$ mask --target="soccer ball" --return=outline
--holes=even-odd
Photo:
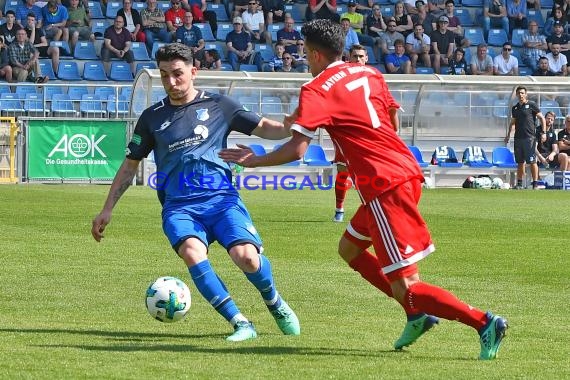
[[[184,319],[190,309],[191,303],[191,296],[190,291],[186,284],[178,278],[172,277],[160,277],[149,286],[146,292],[145,302],[147,310],[152,317],[162,322],[171,323]]]
[[[492,188],[495,189],[502,189],[504,184],[501,178],[497,177],[494,177],[492,181]]]

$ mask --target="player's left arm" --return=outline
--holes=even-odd
[[[256,128],[252,132],[252,134],[261,138],[272,140],[280,140],[288,137],[291,135],[290,130],[290,125],[285,124],[268,118],[262,117],[259,123]]]

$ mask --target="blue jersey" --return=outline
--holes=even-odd
[[[229,165],[217,157],[220,150],[227,147],[227,137],[232,130],[250,135],[260,122],[260,116],[246,109],[229,97],[200,91],[195,99],[187,104],[179,106],[172,105],[167,97],[144,111],[137,122],[132,139],[128,145],[127,157],[134,160],[141,160],[153,150],[157,169],[155,174],[156,186],[162,202],[206,202],[213,197],[228,195],[237,196],[237,192],[231,185],[231,171]]]

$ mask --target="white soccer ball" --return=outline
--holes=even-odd
[[[502,189],[504,184],[501,178],[497,177],[492,179],[492,188],[495,189]]]
[[[425,177],[423,186],[427,189],[433,189],[435,186],[431,178],[429,177]]]
[[[146,292],[145,302],[147,310],[152,317],[162,322],[170,323],[179,321],[185,318],[191,306],[191,296],[190,291],[186,284],[178,278],[172,277],[160,277],[149,286]]]
[[[507,190],[511,188],[510,184],[506,182],[504,183],[503,184],[502,189],[503,189]]]

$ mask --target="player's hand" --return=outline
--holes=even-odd
[[[111,213],[109,212],[103,211],[95,217],[92,222],[92,228],[91,232],[94,239],[99,243],[104,236],[103,233],[105,229],[106,225],[108,225],[111,219]]]
[[[290,129],[292,125],[298,117],[298,109],[297,107],[293,113],[289,115],[285,115],[283,122],[284,125],[287,130],[291,130]]]
[[[229,148],[223,149],[217,154],[221,159],[226,162],[232,162],[240,165],[246,167],[254,167],[254,159],[256,156],[253,152],[247,145],[237,144],[238,148]]]

